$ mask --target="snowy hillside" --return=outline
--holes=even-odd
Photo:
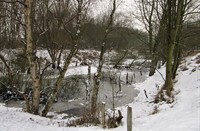
[[[147,78],[145,82],[141,83],[135,85],[140,92],[138,96],[129,106],[133,108],[133,131],[200,131],[200,52],[199,54],[191,57],[187,57],[182,63],[178,72],[177,81],[175,84],[175,89],[174,93],[175,95],[174,102],[171,104],[162,103],[158,104],[153,104],[152,102],[154,97],[158,91],[161,87],[164,81],[160,73],[164,76],[165,67],[162,67],[154,76]],[[51,118],[44,118],[39,116],[35,116],[24,112],[19,108],[8,108],[3,105],[5,104],[0,104],[0,131],[64,131],[105,131],[100,127],[66,127],[67,119],[62,119],[65,114],[62,114],[50,119]],[[117,128],[113,129],[106,129],[104,130],[121,131],[126,131],[126,107],[118,107],[122,110],[123,120],[123,125]],[[147,99],[143,91],[146,90],[148,98]]]

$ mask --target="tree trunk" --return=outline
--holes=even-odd
[[[173,76],[172,78],[175,79],[176,77],[176,73],[180,62],[181,48],[179,44],[178,43],[175,47],[175,52],[173,66],[172,68]]]
[[[46,116],[52,106],[54,101],[57,96],[57,95],[60,91],[63,80],[66,72],[68,68],[72,58],[77,52],[78,50],[78,41],[80,36],[81,30],[80,32],[81,28],[81,14],[83,1],[81,0],[77,0],[78,4],[77,12],[76,23],[76,32],[75,37],[73,41],[74,46],[72,48],[69,55],[68,56],[66,60],[63,68],[60,72],[60,74],[54,86],[54,90],[53,91],[49,97],[45,106],[44,110],[42,112],[42,116]]]
[[[155,60],[155,50],[153,50],[154,48],[155,43],[153,41],[153,32],[152,21],[151,23],[152,19],[152,15],[150,15],[149,18],[149,43],[150,57],[151,62],[150,67],[149,76],[152,76],[155,72],[155,67],[156,69],[155,64],[156,61]],[[153,12],[153,9],[150,11]],[[154,3],[153,4],[154,6]]]
[[[59,76],[55,84],[54,83],[54,87],[55,87],[53,91],[49,97],[44,109],[42,112],[42,116],[46,116],[52,106],[54,101],[57,96],[57,95],[60,91],[63,80],[66,72],[73,56],[76,54],[77,50],[77,45],[75,45],[71,51],[65,62],[65,64],[62,71],[61,71]]]
[[[96,78],[95,78],[94,78],[94,82],[92,93],[91,102],[91,112],[92,116],[96,117],[94,116],[96,116],[97,106],[97,98],[100,84],[100,80],[98,83],[98,80],[96,80],[95,79],[97,79],[97,77],[96,75]]]
[[[31,21],[33,20],[31,20],[32,2],[34,1],[30,0],[26,0],[25,3],[26,7],[25,8],[25,16],[26,34],[26,52],[30,69],[30,73],[32,81],[33,94],[31,110],[32,110],[32,113],[37,114],[35,115],[39,114],[39,110],[40,94],[41,83],[40,79],[40,75],[38,71],[36,56],[35,52],[33,48],[32,30]]]
[[[167,92],[167,95],[170,96],[171,96],[171,91],[173,90],[173,86],[172,71],[172,65],[173,57],[174,47],[175,45],[174,44],[170,44],[168,47],[167,57],[166,70],[166,79],[165,83],[164,88]]]
[[[183,17],[187,8],[186,8],[190,3],[191,1],[187,3],[184,3],[187,1],[181,0],[167,0],[166,10],[167,18],[166,26],[167,28],[167,50],[166,69],[166,78],[165,83],[163,87],[159,92],[156,97],[155,102],[159,102],[161,100],[166,100],[164,96],[163,90],[166,90],[166,96],[167,94],[170,98],[172,94],[171,92],[173,89],[173,80],[175,77],[176,72],[178,67],[180,55],[180,48],[179,50],[180,43],[180,39],[183,22]]]
[[[97,74],[93,76],[95,77],[93,78],[94,82],[92,91],[91,106],[91,114],[94,116],[96,116],[97,107],[96,106],[97,102],[97,98],[100,85],[101,78],[102,74],[103,61],[104,49],[105,41],[104,41],[101,48],[101,52],[100,56],[99,65],[97,70]]]
[[[116,0],[114,0],[113,3],[113,7],[112,11],[110,15],[110,18],[108,24],[106,28],[105,35],[102,41],[101,51],[100,56],[99,64],[97,69],[97,73],[94,77],[94,83],[92,91],[91,106],[91,114],[94,116],[92,117],[96,117],[97,105],[98,92],[99,90],[101,77],[102,75],[103,59],[105,51],[105,46],[107,37],[109,33],[109,32],[111,29],[113,23],[113,19],[116,8]]]
[[[173,79],[177,78],[176,77],[176,73],[180,62],[181,56],[181,51],[182,45],[181,43],[183,38],[182,38],[183,22],[184,13],[185,7],[186,5],[183,6],[182,4],[183,7],[181,9],[179,6],[180,17],[179,26],[177,35],[176,39],[176,43],[177,43],[175,47],[175,52],[173,66],[172,70],[173,72]]]
[[[171,92],[173,89],[173,63],[172,65],[173,59],[173,55],[177,53],[176,51],[175,53],[175,46],[176,46],[178,41],[177,38],[179,39],[179,35],[178,33],[180,29],[181,26],[180,23],[182,24],[183,22],[182,11],[184,3],[184,0],[174,1],[169,0],[167,1],[168,9],[168,21],[167,25],[168,33],[168,41],[167,39],[168,45],[167,59],[166,68],[166,79],[164,88],[167,92],[167,95],[170,96],[171,96]]]
[[[156,69],[157,61],[154,54],[152,54],[151,58],[152,56],[150,65],[149,76],[155,75],[154,74]]]

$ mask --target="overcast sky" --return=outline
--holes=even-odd
[[[134,0],[117,0],[117,4],[116,15],[118,19],[124,23],[126,23],[127,26],[139,29],[142,29],[143,27],[143,25],[135,18],[134,17],[133,13],[136,13],[135,7]],[[113,0],[97,0],[92,2],[92,8],[90,12],[93,17],[97,18],[102,16],[102,14],[108,14],[109,10],[111,10]]]

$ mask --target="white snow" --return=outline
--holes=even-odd
[[[164,82],[163,78],[161,77],[160,72],[164,77],[165,67],[163,67],[153,76],[148,78],[142,83],[134,84],[140,92],[137,98],[133,102],[127,105],[133,108],[133,131],[200,131],[200,64],[196,64],[196,56],[192,57],[188,57],[182,66],[187,66],[188,70],[184,71],[179,70],[178,72],[177,81],[174,86],[174,96],[175,94],[174,102],[170,104],[163,103],[155,104],[152,103],[153,99],[158,91],[158,87],[160,89]],[[65,127],[67,119],[55,118],[45,118],[38,116],[32,115],[24,112],[19,108],[8,108],[1,104],[0,105],[0,131],[64,131],[106,131],[104,130],[113,131],[126,131],[126,114],[127,106],[117,108],[122,110],[123,120],[123,124],[117,128],[113,129],[103,129],[100,127]],[[83,73],[87,70],[85,66],[78,69]],[[152,114],[154,109],[157,109],[158,113]],[[148,98],[145,97],[144,90],[147,92]]]
[[[66,76],[70,76],[75,74],[78,75],[82,75],[80,74],[87,75],[88,73],[88,66],[79,66],[77,67],[70,67],[67,71],[65,75]],[[95,73],[97,70],[97,68],[95,67],[91,67],[91,73]]]

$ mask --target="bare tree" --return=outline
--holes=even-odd
[[[158,47],[162,47],[161,44],[164,40],[162,37],[162,36],[165,31],[165,23],[164,23],[166,18],[165,15],[164,7],[163,6],[165,1],[153,0],[140,0],[142,1],[137,1],[138,4],[137,7],[139,11],[139,16],[135,17],[144,24],[145,30],[147,31],[148,35],[148,44],[147,42],[149,53],[149,58],[151,61],[150,65],[149,76],[152,76],[155,72],[157,64],[157,62],[159,58],[160,57],[162,52],[159,52]]]
[[[104,61],[104,56],[105,50],[106,40],[108,36],[110,31],[111,31],[113,23],[115,10],[116,10],[116,0],[113,0],[113,5],[112,9],[108,22],[105,32],[104,39],[103,37],[102,43],[100,56],[99,63],[97,70],[97,73],[95,74],[93,79],[94,81],[92,92],[91,105],[91,112],[94,118],[96,116],[97,106],[97,101],[98,93],[100,85],[101,78],[102,74],[102,70]]]
[[[63,8],[64,7],[63,2],[69,2],[69,0],[67,1],[59,1],[58,3],[55,1],[51,1],[51,5],[53,3],[55,8],[51,9],[49,9],[49,5],[50,1],[32,1],[34,0],[17,1],[13,0],[7,1],[0,0],[1,4],[20,4],[23,6],[24,10],[25,27],[26,51],[27,56],[30,70],[30,74],[32,81],[32,90],[33,88],[32,95],[32,101],[31,106],[26,110],[30,112],[30,113],[39,114],[39,110],[40,94],[42,83],[42,77],[47,67],[41,68],[40,62],[36,55],[38,43],[37,43],[40,39],[40,37],[44,35],[48,36],[51,40],[50,42],[54,44],[54,38],[49,32],[53,30],[52,28],[54,25],[47,20],[50,19],[50,14],[48,18],[45,16],[47,12],[51,12],[55,10],[57,21],[58,24],[57,29],[65,28],[68,31],[68,30],[63,19],[65,14],[61,14],[64,12],[66,12],[66,8]],[[43,116],[45,116],[52,105],[52,101],[54,100],[58,93],[61,87],[62,81],[67,70],[71,60],[73,56],[77,53],[78,49],[78,45],[81,31],[81,23],[83,11],[83,8],[89,1],[88,1],[84,3],[85,5],[83,5],[83,0],[77,0],[75,4],[78,8],[75,8],[76,13],[75,13],[74,17],[72,17],[70,21],[71,23],[73,19],[76,19],[75,27],[75,31],[76,30],[74,34],[68,32],[71,36],[73,38],[72,41],[73,45],[69,54],[67,58],[66,59],[65,64],[63,68],[59,70],[60,75],[55,84],[54,93],[53,91],[43,111]],[[48,47],[53,63],[56,60],[60,59],[62,50],[58,52],[60,53],[57,57],[57,51],[53,49]],[[47,10],[42,12],[36,12],[36,8],[43,9],[45,8],[39,8],[40,4],[46,5]],[[44,16],[43,19],[40,23],[36,22],[41,14],[45,15]],[[42,32],[37,36],[36,41],[33,36],[35,31]],[[12,73],[9,66],[5,66],[8,68],[9,75],[10,77]],[[5,60],[3,56],[1,58],[5,65],[8,65]],[[16,26],[12,27],[13,22],[10,24],[11,30]],[[16,33],[11,36],[16,36]],[[22,18],[20,22],[23,22]],[[14,11],[16,14],[18,13]],[[61,10],[63,9],[63,12]],[[13,18],[14,20],[14,15]],[[49,31],[48,33],[46,32]]]
[[[166,26],[167,28],[167,59],[166,59],[166,80],[165,80],[165,83],[159,94],[157,98],[159,98],[159,95],[163,93],[163,95],[161,95],[161,99],[165,99],[163,98],[163,95],[166,95],[171,97],[172,96],[172,93],[171,92],[173,90],[173,79],[174,79],[174,76],[176,74],[176,71],[179,63],[178,62],[180,58],[181,33],[182,34],[182,29],[184,21],[188,11],[191,13],[193,11],[195,10],[195,7],[190,5],[196,3],[196,0],[168,0],[166,2],[166,19],[168,20],[166,21]],[[163,90],[166,91],[166,93],[163,93]],[[198,5],[196,5],[197,7]],[[158,99],[155,99],[158,100]]]
[[[9,1],[0,0],[0,9],[1,11],[0,15],[0,19],[1,29],[0,27],[1,32],[0,37],[2,41],[1,44],[2,45],[1,48],[11,48],[15,47],[15,48],[20,46],[21,39],[20,32],[22,24],[21,17],[22,12],[21,8],[23,5],[19,4],[21,3],[14,0],[7,0]]]
[[[31,15],[32,11],[32,7],[33,1],[31,0],[25,0],[25,10],[24,10],[26,30],[26,50],[29,66],[30,70],[30,74],[32,81],[32,86],[33,91],[32,100],[31,112],[35,114],[39,114],[39,110],[40,94],[41,86],[40,73],[38,69],[38,65],[36,55],[36,49],[35,51],[33,42],[32,33],[32,23],[31,25],[32,19]]]
[[[65,61],[63,69],[60,72],[60,74],[54,86],[54,90],[53,91],[49,97],[44,109],[42,112],[42,116],[46,116],[56,97],[61,88],[61,85],[64,78],[66,72],[73,56],[77,53],[78,49],[79,41],[81,30],[81,20],[82,12],[83,0],[77,0],[77,4],[78,8],[77,7],[76,23],[76,31],[75,38],[73,40],[73,46],[68,56]]]

